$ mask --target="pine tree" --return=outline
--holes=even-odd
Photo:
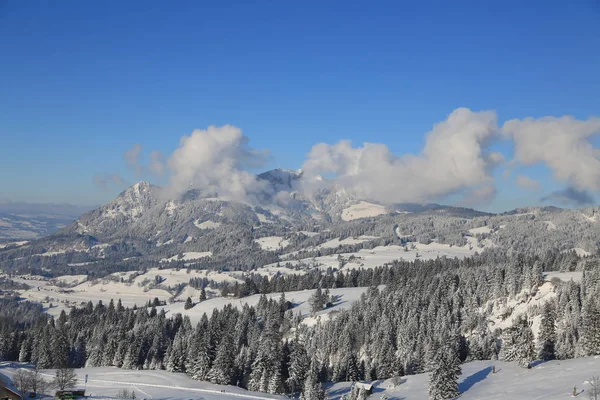
[[[320,287],[318,287],[315,292],[309,299],[310,310],[313,314],[323,309],[324,305],[325,305],[324,298],[322,291]]]
[[[231,384],[234,370],[234,347],[230,332],[226,332],[218,347],[215,359],[211,369],[208,374],[208,380],[213,383],[217,384],[226,385]]]
[[[203,335],[199,341],[196,350],[192,355],[192,361],[191,368],[188,372],[193,379],[200,380],[206,380],[209,372],[211,368],[210,348],[209,341],[207,335]]]
[[[579,346],[579,355],[584,356],[600,355],[600,311],[597,302],[597,297],[592,295],[587,298],[583,305],[581,324],[581,334]]]
[[[301,386],[305,379],[311,364],[310,359],[307,354],[304,345],[299,340],[298,332],[292,346],[292,351],[290,356],[289,375],[287,382],[286,382],[292,393],[294,393],[301,388]]]
[[[461,372],[459,360],[455,350],[451,347],[441,348],[436,357],[436,365],[430,375],[429,386],[429,400],[442,400],[453,399],[459,395],[458,384],[458,379]]]
[[[521,367],[528,367],[535,358],[534,336],[528,322],[527,317],[522,315],[517,318],[512,327],[505,330],[502,335],[502,343],[501,358],[506,361],[517,361]]]
[[[305,380],[303,390],[300,397],[301,400],[325,400],[326,396],[322,386],[318,379],[318,375],[317,364],[315,360],[313,360],[309,369],[309,371]]]
[[[542,360],[553,360],[555,356],[556,330],[555,325],[555,312],[553,304],[550,302],[546,302],[543,307],[540,331],[538,339],[538,358]]]
[[[193,303],[191,297],[188,297],[185,302],[184,307],[185,310],[188,310],[192,308],[193,307]]]

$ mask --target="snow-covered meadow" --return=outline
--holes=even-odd
[[[475,361],[461,365],[462,373],[458,381],[461,400],[556,400],[570,398],[575,387],[578,394],[575,398],[588,399],[589,379],[600,374],[600,356],[565,360],[557,360],[539,364],[531,369],[522,368],[515,363],[510,363],[498,361]],[[403,383],[394,388],[391,380],[373,382],[374,386],[373,394],[368,399],[421,400],[428,400],[428,393],[429,373],[403,377]],[[328,389],[328,395],[331,400],[340,400],[342,396],[350,392],[351,383],[343,382],[330,385]],[[492,373],[495,366],[497,373]]]
[[[576,398],[588,399],[589,379],[600,374],[600,356],[564,360],[557,360],[538,364],[530,369],[521,368],[515,363],[496,361],[475,361],[461,365],[462,373],[458,381],[462,400],[535,400],[558,400],[572,397],[573,389],[578,394]],[[193,380],[184,374],[152,370],[125,370],[114,367],[76,369],[79,380],[78,388],[86,388],[86,393],[92,398],[114,398],[121,389],[135,390],[137,398],[156,399],[282,399],[286,397],[248,391],[234,386],[222,386],[200,381]],[[371,399],[428,400],[429,373],[404,376],[400,385],[394,386],[390,380],[372,382],[374,387]],[[349,394],[352,383],[347,381],[327,385],[328,398],[332,400],[341,400],[344,395]],[[21,365],[5,362],[0,364],[0,373],[10,379]],[[53,376],[54,370],[42,370],[48,380]],[[84,382],[84,376],[88,374],[88,384]]]
[[[116,398],[119,391],[125,389],[134,391],[137,399],[205,399],[209,400],[238,399],[284,399],[285,397],[263,393],[253,392],[234,386],[223,386],[195,380],[183,373],[172,373],[162,370],[126,370],[113,367],[100,367],[76,369],[78,383],[76,388],[86,390],[87,398],[98,399]],[[29,367],[18,363],[4,362],[0,364],[0,374],[11,379],[20,367]],[[42,375],[49,381],[53,378],[55,370],[41,370]],[[85,383],[86,374],[89,380]]]

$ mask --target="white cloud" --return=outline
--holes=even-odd
[[[497,193],[497,189],[495,184],[490,184],[474,189],[466,194],[461,201],[458,202],[458,205],[463,206],[468,206],[470,207],[482,204],[486,204],[492,201],[495,197]]]
[[[144,167],[140,164],[139,159],[142,149],[142,144],[136,143],[130,149],[125,152],[124,156],[127,166],[135,171],[136,177],[140,177],[143,173]]]
[[[530,165],[543,162],[551,169],[555,178],[560,181],[566,182],[574,188],[582,190],[586,189],[595,191],[600,190],[600,149],[593,146],[590,140],[593,136],[600,134],[600,118],[591,118],[587,120],[578,120],[570,116],[558,117],[545,117],[538,119],[529,118],[522,120],[515,119],[506,122],[502,128],[503,133],[514,141],[515,155],[515,160],[526,165]]]
[[[540,185],[539,182],[524,175],[517,175],[516,180],[517,185],[522,188],[525,189],[529,190],[536,191],[540,189]]]
[[[306,177],[333,175],[333,182],[342,186],[347,192],[359,198],[386,203],[413,202],[428,201],[461,190],[483,185],[489,186],[493,179],[490,174],[490,169],[504,159],[500,153],[487,153],[487,146],[497,131],[496,113],[492,111],[474,112],[464,107],[452,112],[445,121],[435,125],[427,135],[426,143],[420,155],[395,156],[385,144],[366,143],[361,147],[352,147],[351,141],[341,141],[333,145],[322,143],[315,145],[310,152],[303,166]]]
[[[158,176],[163,176],[165,167],[164,160],[164,156],[162,152],[158,151],[154,151],[150,153],[150,161],[148,169],[151,173]]]
[[[255,175],[244,170],[244,168],[256,167],[264,164],[268,155],[268,151],[258,151],[249,147],[247,138],[239,128],[229,125],[219,127],[211,126],[204,130],[194,130],[189,136],[185,136],[180,139],[180,146],[170,156],[167,163],[170,174],[169,192],[177,196],[190,188],[200,189],[204,195],[220,197],[243,201],[247,201],[261,197],[266,189],[266,182],[259,182]]]

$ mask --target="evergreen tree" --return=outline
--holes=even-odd
[[[318,370],[317,363],[313,360],[309,369],[300,398],[302,400],[325,400],[326,396],[325,392],[321,384],[318,380]]]
[[[455,398],[459,395],[458,386],[458,379],[461,372],[459,360],[455,350],[451,347],[441,348],[436,355],[436,364],[430,375],[429,386],[429,400],[446,400]]]
[[[550,302],[546,302],[543,307],[542,316],[538,341],[538,358],[542,360],[551,360],[555,358],[556,329],[555,326],[555,312],[553,304]]]
[[[579,346],[580,347],[579,354],[582,356],[600,355],[600,311],[597,302],[597,296],[589,296],[584,303],[581,321],[581,336]]]
[[[286,383],[290,389],[293,394],[301,388],[311,365],[310,359],[303,344],[299,340],[298,332],[293,343],[290,357],[289,372],[289,377]]]
[[[216,384],[226,385],[231,384],[234,370],[234,362],[235,358],[234,353],[235,350],[231,336],[231,333],[225,332],[224,336],[219,344],[213,365],[207,376],[209,381]]]

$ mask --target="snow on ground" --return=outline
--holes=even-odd
[[[296,265],[300,263],[307,264],[313,267],[318,267],[323,269],[340,267],[339,256],[344,260],[345,264],[342,269],[367,268],[374,268],[396,260],[400,260],[413,261],[417,259],[430,260],[445,256],[452,258],[456,257],[460,259],[473,255],[478,249],[474,246],[452,246],[433,242],[427,245],[419,243],[408,243],[406,247],[397,245],[383,246],[378,246],[372,249],[362,249],[358,252],[337,254],[299,260],[289,259],[283,259],[294,255],[290,254],[282,256],[282,260],[279,264],[287,264]],[[275,267],[277,263],[264,266],[270,268]]]
[[[182,373],[171,373],[166,371],[152,370],[126,370],[113,367],[99,367],[91,368],[75,369],[79,380],[77,388],[86,390],[87,398],[98,399],[115,398],[120,390],[126,389],[135,391],[137,399],[203,399],[210,400],[217,399],[221,400],[228,399],[283,399],[284,396],[271,395],[265,393],[251,392],[235,386],[216,385],[206,382],[194,380]],[[22,365],[16,362],[12,368],[10,363],[0,363],[0,374],[11,378]],[[54,370],[42,370],[41,372],[47,380],[51,380],[55,374]],[[85,375],[89,377],[86,385],[85,381]]]
[[[0,249],[3,249],[9,247],[19,247],[24,245],[28,243],[28,241],[20,241],[18,242],[12,242],[4,243],[0,243]]]
[[[363,235],[356,238],[350,237],[341,240],[338,238],[330,240],[321,244],[316,247],[317,249],[328,248],[336,248],[341,245],[350,245],[357,244],[369,241],[378,238],[377,236],[369,236]]]
[[[90,262],[73,263],[69,263],[66,265],[71,266],[77,267],[81,266],[90,265],[96,263],[96,261],[88,261]]]
[[[590,217],[591,216],[584,215],[586,214],[581,213],[582,216],[589,222],[596,222],[597,220],[597,215],[594,215]]]
[[[261,213],[256,213],[256,214],[258,218],[261,223],[268,223],[272,222],[267,218],[267,216]]]
[[[32,279],[15,279],[15,281],[28,284],[31,288],[20,293],[24,300],[40,302],[47,308],[50,302],[54,307],[45,310],[52,315],[59,315],[63,309],[68,311],[70,306],[77,306],[90,301],[94,303],[101,301],[106,304],[112,299],[116,300],[121,299],[124,306],[129,307],[136,305],[140,306],[155,298],[166,301],[173,296],[165,289],[148,289],[147,285],[141,285],[135,282],[128,283],[124,272],[123,276],[124,282],[109,279],[101,280],[87,281],[66,289],[55,286],[51,282]],[[145,277],[149,282],[155,277]],[[122,273],[113,274],[113,279],[118,274]]]
[[[115,301],[121,299],[124,306],[142,305],[155,298],[166,301],[174,296],[166,289],[174,287],[180,284],[188,284],[191,278],[205,278],[218,282],[244,282],[233,274],[204,270],[190,270],[189,274],[187,269],[164,269],[152,268],[142,275],[135,272],[118,272],[110,275],[104,279],[87,281],[87,275],[66,275],[50,280],[37,276],[12,277],[16,282],[28,284],[31,289],[19,291],[20,295],[26,300],[40,302],[46,307],[49,314],[57,316],[63,309],[68,311],[70,306],[80,305],[89,301],[96,303],[101,300],[105,304],[109,303],[111,299]],[[188,297],[198,298],[200,294],[199,290],[187,286],[174,300],[183,301]],[[69,286],[66,288],[57,286],[58,281]],[[156,284],[156,276],[160,276],[158,288]],[[54,307],[49,307],[50,302]]]
[[[557,228],[557,226],[551,221],[543,221],[547,226],[547,230],[556,230]]]
[[[180,261],[186,261],[197,260],[205,257],[209,257],[212,256],[212,252],[208,251],[206,252],[185,252],[180,255],[176,255],[172,257],[163,259],[160,260],[161,263],[165,262]]]
[[[574,387],[577,387],[578,398],[588,399],[589,378],[600,374],[600,356],[567,360],[557,360],[539,364],[531,369],[520,368],[516,363],[510,363],[498,361],[476,361],[461,365],[462,373],[458,381],[462,400],[556,400],[571,397]],[[428,387],[429,373],[402,377],[405,382],[394,388],[390,380],[374,382],[374,393],[368,398],[375,400],[379,399],[428,400]],[[329,399],[339,400],[350,391],[351,382],[331,384],[328,389]],[[495,365],[496,373],[492,372]]]
[[[474,235],[479,234],[488,234],[492,232],[491,228],[487,226],[481,226],[483,227],[473,228],[468,230],[470,233]]]
[[[168,216],[172,216],[177,209],[179,207],[172,201],[168,201],[165,206],[165,211],[166,211]]]
[[[178,313],[189,316],[193,325],[197,323],[205,312],[209,317],[213,309],[218,308],[222,308],[229,303],[233,306],[241,307],[245,304],[252,306],[256,305],[262,295],[258,294],[242,298],[226,297],[217,297],[195,304],[193,308],[186,310],[184,308],[184,302],[173,303],[157,308],[167,310],[167,316]],[[368,288],[339,288],[337,289],[330,289],[330,295],[338,296],[338,300],[333,307],[319,312],[315,315],[321,316],[332,312],[351,308],[352,304],[359,299],[362,294]],[[284,297],[295,305],[293,309],[294,313],[301,312],[303,316],[307,316],[310,312],[310,307],[307,300],[312,296],[315,290],[302,290],[304,291],[286,292]],[[266,295],[267,298],[279,299],[282,293],[271,293]]]
[[[373,217],[384,214],[388,213],[386,207],[376,204],[371,203],[364,201],[360,201],[360,202],[349,207],[343,210],[341,214],[341,218],[345,221],[349,221],[362,218]]]
[[[283,238],[279,236],[271,236],[267,237],[260,238],[255,240],[263,250],[271,251],[287,247],[289,244],[289,240]]]
[[[536,306],[541,306],[556,297],[555,287],[553,283],[549,282],[545,282],[537,291],[534,295],[529,294],[527,290],[522,291],[519,295],[506,301],[495,300],[491,302],[493,306],[492,314],[488,318],[488,326],[491,332],[498,328],[504,329],[513,325],[517,317],[521,315],[528,315],[532,318],[532,330],[536,339],[539,333],[540,315],[530,316],[531,310]],[[488,307],[486,303],[482,308]]]
[[[201,222],[198,221],[200,220],[196,220],[195,222],[194,220],[194,225],[198,228],[203,230],[206,229],[213,229],[218,227],[222,224],[221,223],[208,220]]]
[[[575,252],[576,254],[581,257],[587,256],[591,255],[591,253],[581,248],[577,247],[570,250],[576,251]]]
[[[399,239],[406,239],[411,237],[413,235],[409,234],[406,234],[402,232],[401,232],[399,227],[396,227],[394,230],[394,231],[396,235]]]
[[[86,281],[87,279],[87,275],[63,275],[53,280],[53,281],[68,285],[77,285],[82,283]]]
[[[552,271],[544,273],[544,279],[550,281],[554,276],[564,282],[567,282],[571,280],[575,282],[580,282],[583,274],[582,271],[564,272]]]
[[[600,372],[600,356],[564,360],[555,360],[539,364],[530,369],[520,368],[517,364],[498,361],[474,361],[461,365],[462,373],[458,381],[461,400],[558,400],[571,397],[575,388],[579,398],[587,399],[590,388],[589,380]],[[114,367],[76,369],[79,380],[77,388],[86,389],[86,394],[93,399],[114,398],[121,389],[135,390],[137,398],[156,399],[238,399],[242,398],[255,399],[281,399],[285,397],[247,391],[234,386],[221,386],[191,379],[186,374],[151,370],[125,370]],[[368,398],[374,400],[385,399],[428,400],[428,389],[429,373],[402,377],[402,383],[394,388],[390,380],[374,382],[373,394]],[[328,399],[339,400],[350,392],[351,382],[342,382],[327,385]],[[0,374],[10,379],[21,365],[17,363],[2,362],[0,366]],[[41,370],[45,377],[49,380],[54,376],[54,370]],[[84,383],[84,376],[88,375],[88,384]],[[495,366],[496,373],[492,373]]]
[[[315,236],[320,234],[317,232],[301,231],[300,231],[297,233],[301,233],[309,237],[312,237]]]
[[[259,268],[252,272],[265,276],[271,277],[277,275],[302,275],[306,274],[306,270],[302,269],[296,269],[288,268],[281,266],[277,267],[276,265],[270,265],[272,266],[267,266]]]

